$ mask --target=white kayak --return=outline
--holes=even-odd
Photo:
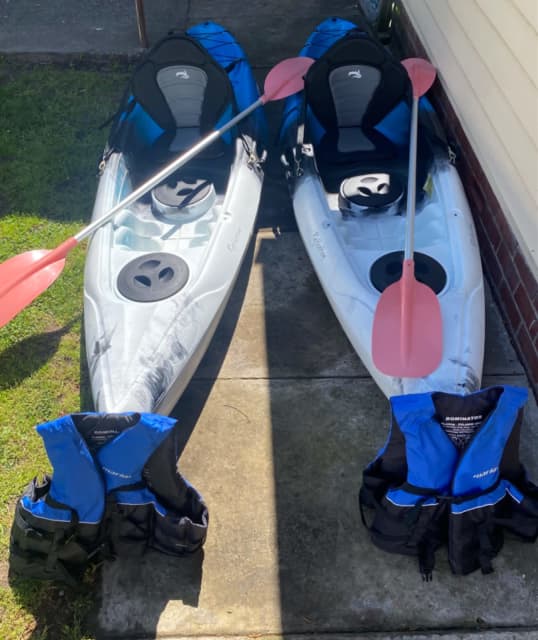
[[[253,232],[263,180],[256,153],[252,124],[211,148],[212,153],[201,155],[105,224],[93,236],[87,252],[84,287],[84,327],[88,366],[95,411],[107,412],[138,411],[169,413],[189,382],[212,337],[229,298]],[[258,98],[257,89],[241,49],[228,33],[208,22],[190,31],[190,37],[170,36],[148,54],[156,82],[170,106],[170,113],[158,114],[159,105],[153,105],[143,99],[140,81],[132,83],[134,97],[129,98],[113,129],[97,191],[92,220],[97,220],[132,192],[144,175],[158,168],[147,161],[162,151],[165,138],[167,159],[204,134],[203,121],[210,127],[211,100],[224,99],[210,82],[224,83],[216,64],[225,67],[236,56],[231,83],[238,109]],[[206,40],[228,58],[212,60],[204,48]],[[171,114],[175,128],[169,136],[163,121]],[[229,114],[225,103],[215,106],[215,117]],[[160,124],[148,126],[147,112]],[[138,127],[144,127],[146,139],[141,143]],[[156,144],[147,132],[159,134]],[[147,143],[149,151],[139,148],[132,148]],[[130,127],[124,127],[127,118],[132,120]]]
[[[417,278],[435,290],[440,304],[443,326],[443,354],[440,366],[428,376],[420,378],[389,377],[377,369],[372,360],[372,329],[374,315],[382,290],[400,278],[406,227],[404,186],[407,182],[399,160],[367,159],[374,146],[380,147],[377,136],[382,127],[364,143],[364,130],[355,131],[347,110],[351,100],[360,116],[361,91],[366,92],[366,102],[371,101],[381,77],[372,71],[380,59],[370,37],[355,32],[345,20],[336,24],[333,19],[320,26],[301,54],[321,58],[310,69],[305,82],[307,111],[304,141],[286,155],[296,221],[306,249],[326,295],[342,327],[356,352],[385,396],[436,391],[467,393],[480,389],[484,351],[485,319],[484,290],[480,256],[472,215],[456,169],[448,160],[446,149],[435,148],[422,172],[415,222],[415,272]],[[325,137],[332,114],[328,108],[324,114],[319,104],[309,105],[309,97],[319,101],[323,91],[320,84],[325,76],[329,79],[327,94],[334,100],[337,120],[345,126],[332,135],[340,137],[334,145]],[[290,129],[295,132],[293,117],[305,109],[290,102],[287,110]],[[350,89],[351,98],[346,97],[347,85],[362,80],[363,87]],[[376,97],[380,111],[391,108],[377,92]],[[337,25],[348,37],[341,40],[335,35]],[[386,73],[388,63],[384,58],[381,74]],[[365,151],[351,149],[355,143],[364,147]],[[428,119],[435,117],[428,104]],[[348,163],[344,153],[353,154]],[[319,133],[321,120],[326,130]],[[424,142],[419,148],[419,154],[426,148]],[[406,159],[406,147],[400,155]]]

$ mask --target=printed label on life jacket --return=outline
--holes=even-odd
[[[90,452],[94,453],[104,445],[118,436],[122,432],[122,428],[116,429],[108,427],[104,428],[99,426],[99,425],[86,435],[86,441]]]
[[[457,448],[462,449],[466,446],[473,435],[483,422],[484,417],[483,414],[466,416],[437,416],[443,429]]]
[[[103,445],[116,438],[119,434],[135,425],[140,419],[140,415],[136,413],[124,414],[99,414],[86,413],[82,414],[72,414],[73,420],[79,432],[85,440],[91,453],[95,453]]]

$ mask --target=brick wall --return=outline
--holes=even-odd
[[[473,213],[479,241],[484,271],[514,346],[527,373],[532,390],[538,400],[538,283],[525,260],[517,241],[478,161],[441,84],[437,82],[429,95],[449,138],[455,142],[458,150],[457,166]],[[428,57],[401,3],[397,2],[393,17],[392,31],[396,47],[405,56]]]

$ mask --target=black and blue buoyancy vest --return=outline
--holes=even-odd
[[[479,568],[486,574],[492,571],[491,559],[498,553],[503,543],[503,531],[507,530],[524,540],[534,542],[538,534],[538,488],[529,481],[519,458],[519,447],[523,408],[527,398],[527,390],[509,386],[495,386],[464,396],[440,392],[391,397],[392,421],[390,434],[384,447],[364,471],[359,499],[363,521],[368,528],[373,543],[385,551],[418,556],[420,569],[425,580],[429,580],[434,566],[434,551],[442,545],[447,544],[449,564],[454,574],[467,574]]]
[[[10,564],[13,571],[22,575],[74,583],[91,561],[126,552],[135,554],[149,548],[175,555],[182,555],[196,550],[204,543],[208,524],[208,512],[201,496],[177,471],[178,459],[185,442],[176,419],[148,413],[103,414],[93,413],[80,413],[65,416],[38,426],[37,431],[42,437],[54,473],[40,481],[34,479],[17,503],[11,535]]]

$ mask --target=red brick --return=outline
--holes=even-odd
[[[529,328],[536,318],[534,307],[531,300],[528,295],[525,286],[521,282],[514,291],[514,298],[526,327]]]
[[[513,258],[518,250],[518,244],[517,240],[514,235],[509,223],[503,213],[499,213],[497,220],[498,227],[504,243],[511,257]]]
[[[528,327],[529,331],[530,337],[537,350],[538,350],[538,319],[535,319],[531,324],[529,328]]]
[[[514,259],[516,267],[522,282],[530,299],[533,300],[538,297],[538,284],[525,259],[519,250],[515,255],[515,259]]]
[[[500,246],[497,252],[497,257],[499,261],[502,272],[511,290],[515,290],[520,282],[520,278],[512,255],[509,249],[503,241]]]
[[[485,189],[486,181],[481,164],[480,164],[474,151],[463,131],[462,132],[462,141],[463,149],[466,160],[469,164],[475,180],[482,193],[485,200],[487,199],[488,193]]]
[[[515,338],[522,361],[528,373],[531,382],[534,386],[538,384],[538,352],[530,337],[526,328],[522,326],[519,331],[515,334]]]
[[[519,329],[522,322],[519,310],[512,296],[512,292],[508,287],[505,281],[503,281],[498,289],[502,307],[503,307],[512,335],[514,335]]]
[[[495,217],[490,214],[490,209],[486,204],[481,213],[482,222],[490,240],[492,246],[496,252],[498,251],[500,246],[503,239],[500,232],[495,220]]]
[[[476,225],[479,241],[480,249],[484,270],[488,275],[493,285],[500,293],[499,288],[503,280],[503,276],[501,268],[496,255],[488,240],[484,235],[480,222]]]
[[[484,211],[484,199],[481,191],[477,183],[473,178],[473,176],[468,176],[472,180],[465,179],[464,186],[475,220],[478,217],[482,218]],[[460,170],[459,173],[463,182],[464,178],[464,172]],[[467,163],[462,163],[463,167]],[[484,225],[486,230],[488,226]]]
[[[482,190],[484,195],[484,198],[488,204],[490,208],[490,215],[495,218],[500,215],[504,215],[498,201],[486,176],[482,167],[477,161],[478,165],[477,170],[480,176]]]

